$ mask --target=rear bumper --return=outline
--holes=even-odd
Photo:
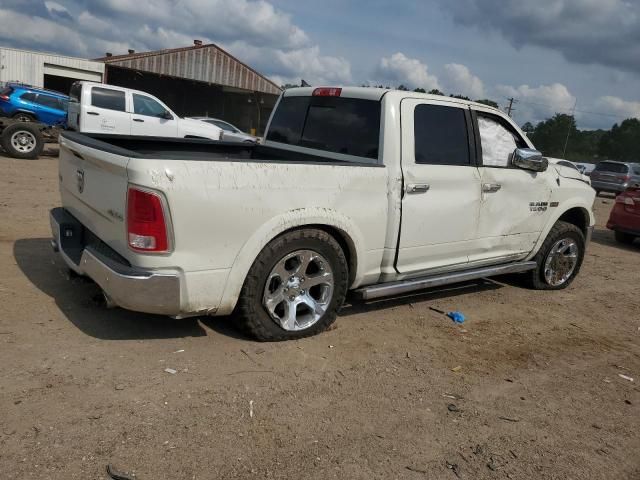
[[[52,234],[52,248],[59,253],[69,268],[79,274],[87,276],[100,286],[114,304],[125,309],[149,313],[173,316],[180,316],[180,307],[181,277],[179,272],[169,273],[140,269],[130,265],[115,252],[110,255],[105,255],[106,244],[99,250],[86,242],[88,234],[82,224],[62,208],[56,208],[50,211],[50,219]]]
[[[620,193],[624,191],[629,187],[628,183],[620,184],[600,181],[598,180],[591,180],[591,186],[594,190],[599,191],[611,192],[616,193]]]
[[[633,235],[640,236],[640,215],[625,211],[624,207],[619,204],[616,204],[610,215],[609,219],[606,225],[608,229]]]

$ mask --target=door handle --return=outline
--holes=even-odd
[[[88,111],[87,114],[89,115],[93,115],[98,116],[99,114],[98,112],[90,111]]]
[[[482,191],[488,193],[492,193],[496,192],[500,190],[502,186],[501,184],[493,183],[484,183],[482,186]]]
[[[406,188],[406,193],[409,194],[425,193],[430,189],[430,185],[428,184],[408,184]]]
[[[138,122],[144,122],[144,120],[143,119],[135,118],[134,117],[133,121]]]

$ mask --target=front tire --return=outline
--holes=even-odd
[[[335,320],[339,309],[342,305],[348,288],[348,267],[344,252],[336,240],[325,231],[314,229],[303,229],[286,233],[276,238],[263,249],[254,262],[244,283],[236,309],[240,325],[259,341],[282,341],[310,336],[326,330]]]
[[[536,263],[536,268],[527,274],[527,282],[531,288],[541,290],[559,290],[568,287],[576,277],[581,267],[585,252],[585,238],[581,230],[575,225],[559,220],[552,228],[539,251],[533,259]]]
[[[614,233],[616,241],[623,244],[629,245],[633,243],[636,237],[633,235],[627,233],[616,231]]]

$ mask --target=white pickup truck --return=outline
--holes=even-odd
[[[218,126],[187,118],[181,118],[160,100],[149,93],[122,87],[86,81],[79,81],[72,84],[67,111],[67,127],[72,130],[90,134],[111,134],[179,138],[197,138],[215,140],[223,140],[223,130]]]
[[[567,287],[578,274],[594,224],[592,209],[595,193],[576,170],[547,162],[510,118],[497,109],[456,99],[371,88],[297,88],[284,91],[270,119],[263,145],[233,145],[197,140],[165,140],[103,135],[98,137],[65,131],[60,138],[59,172],[62,207],[51,210],[52,244],[73,271],[91,277],[103,290],[108,303],[128,309],[177,317],[232,314],[259,340],[293,339],[323,331],[333,322],[349,289],[364,300],[504,273],[522,273],[533,288],[554,290]]]

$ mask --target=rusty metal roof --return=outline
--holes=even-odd
[[[185,78],[271,94],[279,95],[281,91],[279,86],[215,44],[205,44],[178,48],[144,52],[139,52],[102,57],[94,60],[107,64],[165,75]]]

